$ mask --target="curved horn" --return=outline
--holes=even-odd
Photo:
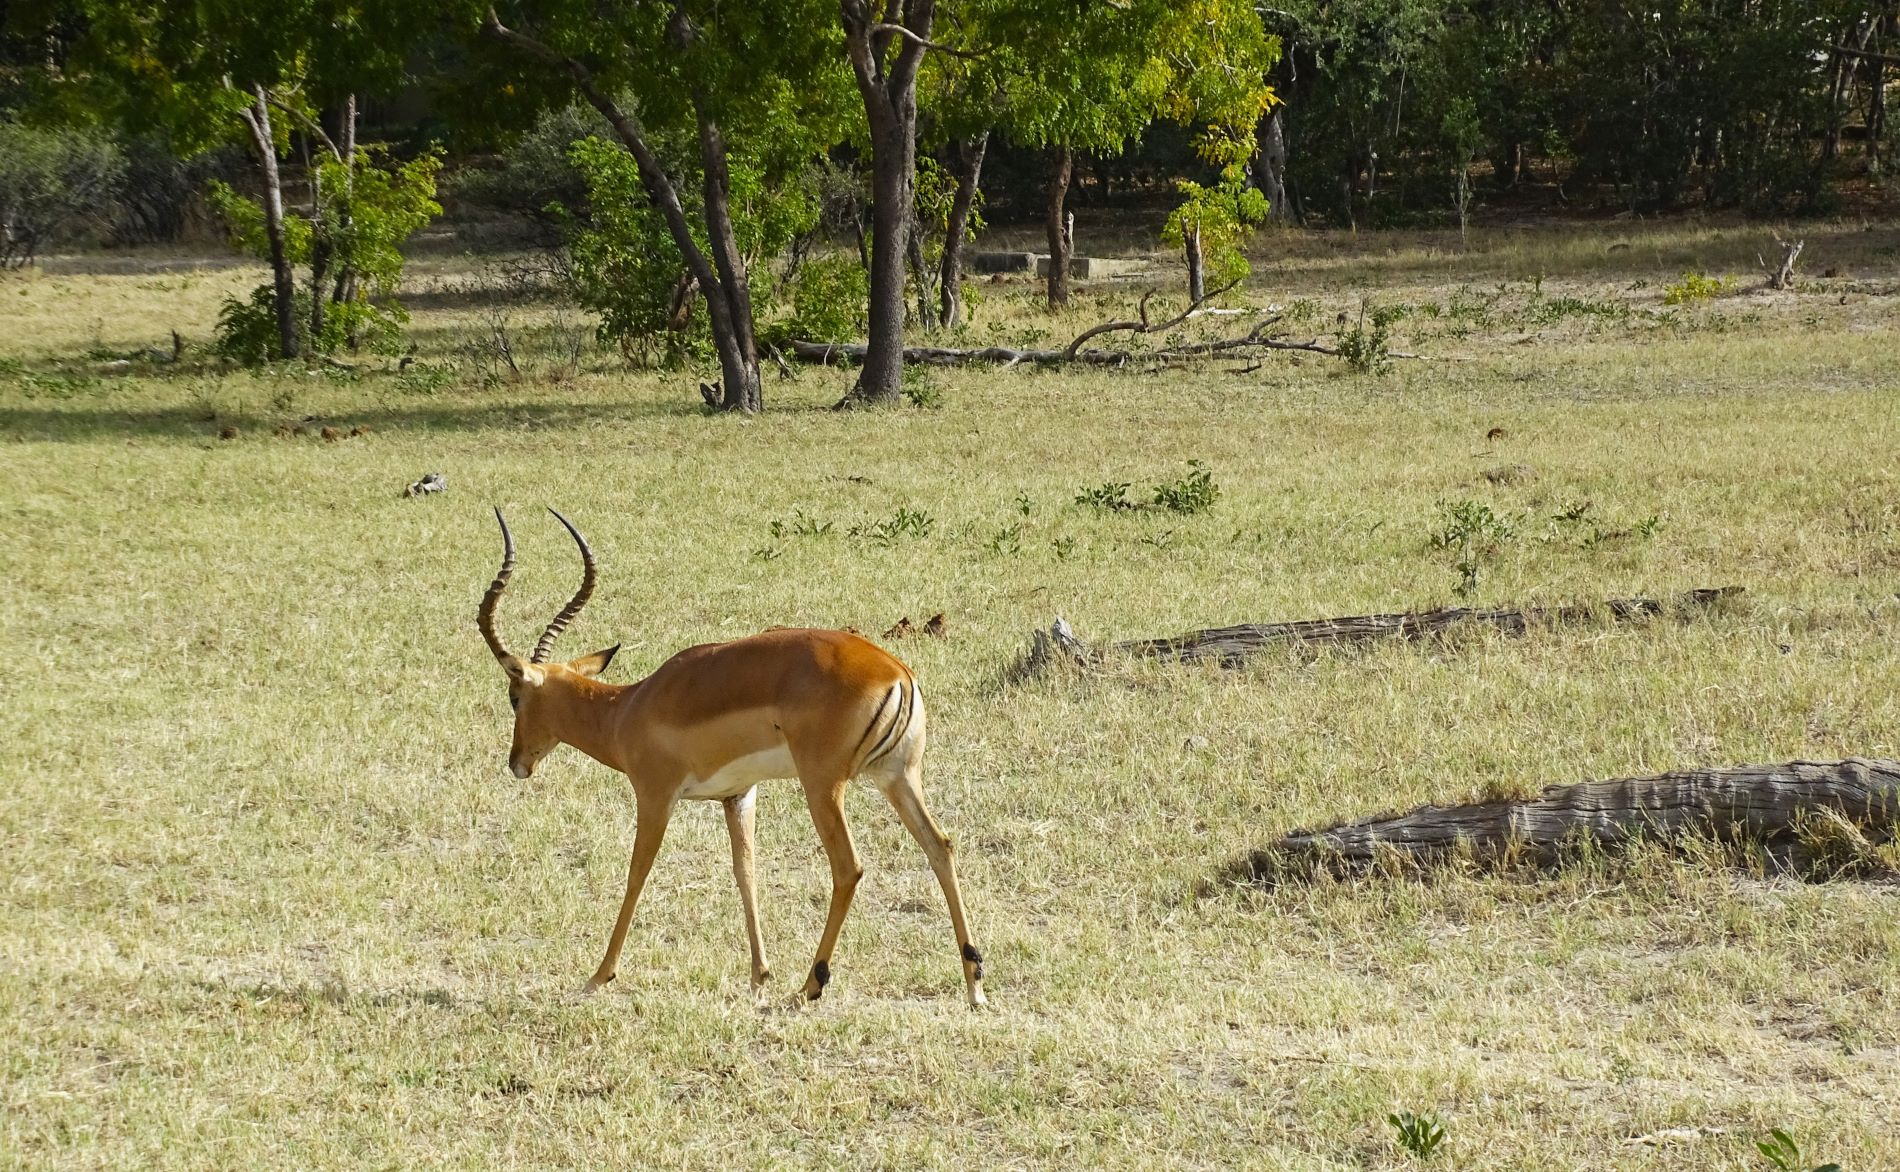
[[[494,629],[493,621],[494,609],[515,567],[515,544],[500,510],[497,506],[495,512],[504,540],[504,551],[502,563],[496,577],[485,594],[478,610],[477,620],[479,629],[497,660],[508,658],[510,654],[505,648]]]
[[[559,636],[573,618],[577,616],[594,591],[597,574],[596,563],[590,547],[576,527],[557,511],[551,508],[549,510],[571,534],[579,547],[584,569],[582,584],[577,592],[550,623],[538,642],[531,657],[531,663],[544,663]]]

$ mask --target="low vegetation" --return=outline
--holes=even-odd
[[[1797,291],[1756,293],[1762,231],[1708,226],[1570,232],[1278,237],[1234,301],[1330,341],[1386,305],[1390,345],[1431,356],[1373,371],[1304,353],[1130,371],[933,370],[928,405],[833,413],[853,370],[770,366],[770,415],[710,414],[681,373],[634,370],[570,306],[508,296],[511,365],[495,357],[494,307],[466,260],[416,254],[403,274],[413,355],[241,369],[208,356],[221,301],[257,286],[262,268],[92,276],[30,270],[0,282],[0,532],[8,551],[0,617],[7,783],[0,787],[0,1163],[8,1166],[409,1165],[1356,1167],[1884,1167],[1900,1164],[1900,910],[1891,884],[1793,881],[1654,846],[1495,876],[1458,871],[1262,888],[1222,883],[1237,858],[1300,826],[1692,764],[1900,755],[1900,418],[1890,321],[1900,244],[1891,229],[1813,225]],[[497,555],[491,503],[524,519],[505,621],[519,635],[569,595],[577,570],[570,540],[536,509],[553,503],[588,531],[603,577],[574,645],[626,644],[611,676],[631,680],[680,647],[790,623],[881,630],[941,612],[940,636],[896,640],[930,703],[929,793],[951,833],[988,972],[990,1011],[968,1012],[944,956],[941,897],[909,838],[872,793],[849,800],[867,871],[822,1003],[755,1012],[723,821],[710,806],[676,817],[613,987],[576,1000],[623,880],[633,811],[624,781],[565,751],[524,784],[506,776],[508,702],[472,617]],[[1003,670],[1056,613],[1104,641],[1248,620],[1670,594],[1723,583],[1748,593],[1692,623],[1557,626],[1525,636],[1266,652],[1237,671],[1138,663],[1102,676],[1007,682]],[[830,881],[795,784],[765,785],[759,807],[763,917],[783,999],[818,932]],[[1025,277],[987,286],[964,329],[1022,340],[1129,313],[1145,285],[1083,285],[1059,318]],[[1662,288],[1688,270],[1737,284],[1728,296],[1666,307]],[[447,491],[404,496],[429,471]]]

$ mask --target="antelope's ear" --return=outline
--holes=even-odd
[[[503,669],[510,679],[531,686],[538,686],[543,682],[544,672],[540,666],[532,664],[513,655],[509,655],[500,661]]]
[[[590,678],[596,677],[607,668],[621,646],[617,644],[612,647],[569,662],[567,666],[570,670],[582,676]]]

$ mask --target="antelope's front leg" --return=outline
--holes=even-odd
[[[739,889],[751,953],[751,982],[755,1004],[764,1005],[764,986],[771,976],[764,948],[757,907],[755,864],[755,788],[739,796],[722,801],[732,850],[733,872]]]
[[[672,810],[672,801],[638,797],[636,836],[629,868],[627,887],[621,908],[600,966],[580,991],[587,993],[596,992],[616,977],[617,964],[636,905],[652,865],[659,852]]]

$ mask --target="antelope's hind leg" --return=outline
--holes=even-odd
[[[803,993],[805,1000],[818,1000],[830,978],[830,961],[839,934],[864,869],[844,816],[843,806],[846,778],[816,783],[802,779],[814,825],[829,860],[832,872],[832,890],[827,919]]]
[[[902,822],[923,849],[944,894],[953,926],[966,985],[966,998],[973,1009],[987,1004],[982,985],[984,974],[983,957],[972,941],[956,875],[953,843],[929,812],[923,798],[921,786],[921,754],[906,763],[900,773],[878,779],[879,787],[896,810]]]
[[[758,913],[755,866],[755,788],[737,797],[724,799],[722,803],[732,848],[734,876],[739,889],[751,954],[751,983],[755,1004],[764,1005],[764,986],[771,976],[764,948]]]

